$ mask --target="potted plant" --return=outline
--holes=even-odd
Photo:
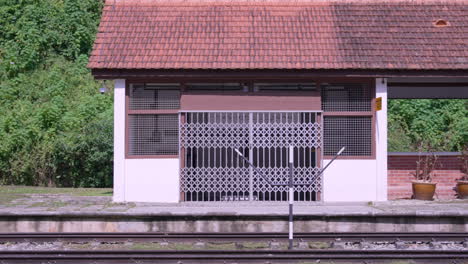
[[[456,188],[458,196],[461,199],[468,199],[468,147],[466,147],[461,153],[461,158],[460,156],[461,162],[461,171],[463,175],[461,178],[457,179],[457,184]]]
[[[424,200],[432,200],[435,193],[436,187],[436,183],[432,183],[433,172],[437,164],[438,156],[433,152],[422,155],[421,152],[418,156],[418,160],[416,162],[416,169],[414,175],[416,180],[412,181],[413,199]]]

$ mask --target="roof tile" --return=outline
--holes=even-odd
[[[468,69],[468,0],[340,0],[156,0],[107,0],[105,5],[99,30],[88,66],[94,69],[231,69],[344,69],[348,68],[363,69]],[[442,18],[450,22],[448,27],[435,27],[434,22]]]

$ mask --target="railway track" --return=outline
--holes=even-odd
[[[87,263],[99,264],[122,263],[176,263],[180,264],[201,263],[319,263],[345,263],[349,264],[360,263],[372,264],[391,263],[433,263],[468,264],[468,233],[296,233],[296,250],[286,250],[282,248],[253,248],[239,247],[242,243],[287,245],[287,233],[127,233],[0,233],[0,264],[25,264],[52,263],[56,264]],[[415,250],[410,247],[403,249],[381,249],[358,247],[353,249],[339,248],[332,245],[345,243],[369,244],[376,243],[393,244],[398,243],[403,244],[408,243],[433,245],[422,250]],[[138,243],[145,245],[174,245],[187,243],[209,245],[235,245],[237,248],[227,250],[218,248],[171,248],[163,247],[139,249],[131,248]],[[73,248],[64,249],[60,248],[51,250],[39,246],[43,244],[56,244],[67,243],[80,246],[79,249]],[[301,243],[307,245],[315,243],[323,243],[331,246],[320,249],[300,247]],[[443,244],[448,242],[458,246],[457,250],[438,247],[433,247],[439,243]],[[17,248],[2,250],[2,246],[15,244],[26,245],[25,249]],[[105,250],[99,247],[90,249],[101,243],[117,247],[111,247]],[[35,245],[39,247],[33,250],[28,245]]]
[[[217,242],[222,241],[228,242],[235,241],[285,241],[289,238],[287,233],[160,233],[148,232],[146,233],[0,233],[0,243],[29,241],[30,242],[50,242],[59,241],[82,242],[90,241],[105,242],[123,242],[127,241],[144,242],[172,242],[211,241]],[[294,238],[301,241],[311,241],[330,242],[339,241],[343,242],[382,241],[394,242],[401,241],[418,241],[423,242],[446,241],[457,241],[459,242],[468,241],[468,233],[450,233],[446,232],[432,233],[428,232],[412,233],[348,233],[295,233]]]
[[[212,251],[156,251],[85,251],[62,251],[54,252],[44,251],[40,252],[36,251],[31,252],[23,251],[2,252],[0,256],[1,263],[9,264],[10,263],[34,264],[39,263],[52,263],[57,264],[64,263],[91,263],[95,264],[138,263],[232,263],[334,263],[342,263],[344,260],[346,264],[355,263],[400,263],[446,263],[459,264],[466,263],[468,257],[466,253],[458,251],[414,251],[364,250],[359,251],[353,250],[298,250],[254,251],[224,251],[220,250]],[[402,260],[410,261],[412,262],[396,262]]]

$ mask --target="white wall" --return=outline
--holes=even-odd
[[[179,202],[179,159],[125,159],[125,120],[126,116],[125,111],[125,79],[116,79],[114,91],[114,174],[113,179],[114,185],[113,202]]]
[[[375,137],[376,143],[376,159],[362,160],[336,160],[324,173],[324,202],[339,201],[387,201],[387,82],[385,78],[376,78],[376,97],[382,97],[382,110],[376,112],[376,133]],[[329,160],[324,160],[324,165],[328,164]]]
[[[335,160],[327,169],[324,173],[324,182],[323,191],[324,195],[323,199],[325,202],[348,201],[377,201],[376,190],[377,181],[376,176],[376,160],[349,160],[343,159],[341,160]],[[324,160],[324,165],[328,164],[329,160]]]
[[[388,182],[387,177],[387,110],[387,80],[384,78],[376,78],[376,98],[381,97],[382,99],[382,110],[376,112],[376,159],[377,163],[376,174],[377,177],[376,188],[377,195],[376,200],[379,201],[386,201],[387,199]]]
[[[113,192],[113,202],[121,202],[125,201],[125,132],[125,79],[117,79],[113,81],[115,85],[114,90],[114,159]]]
[[[129,159],[125,160],[125,173],[126,179],[125,196],[125,200],[129,202],[179,202],[179,159],[169,158],[171,159]]]

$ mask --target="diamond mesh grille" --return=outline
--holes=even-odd
[[[178,109],[180,106],[180,90],[178,90],[179,85],[174,85],[138,84],[133,84],[130,90],[129,108],[132,110],[148,110],[171,109]]]
[[[367,156],[372,155],[372,116],[324,116],[324,155],[335,155],[344,145],[346,149],[341,156]]]
[[[129,115],[129,155],[174,155],[178,154],[178,115],[158,115],[147,114],[143,115]]]
[[[295,148],[294,178],[297,183],[295,195],[295,200],[310,201],[317,200],[320,192],[322,179],[318,176],[317,159],[316,149],[321,147],[321,127],[316,121],[317,117],[316,113],[306,112],[296,113],[274,112],[255,112],[251,113],[241,112],[218,112],[216,113],[184,113],[186,122],[181,124],[180,131],[180,143],[183,150],[183,165],[181,169],[181,191],[185,194],[185,201],[213,201],[238,200],[283,201],[288,199],[288,188],[287,184],[289,175],[288,160],[288,148],[291,144]],[[284,186],[270,186],[245,163],[234,151],[237,147],[260,171],[274,183],[286,184]]]
[[[350,112],[367,111],[371,111],[371,107],[372,97],[370,89],[367,85],[363,84],[322,84],[322,108],[324,111],[341,112]]]

